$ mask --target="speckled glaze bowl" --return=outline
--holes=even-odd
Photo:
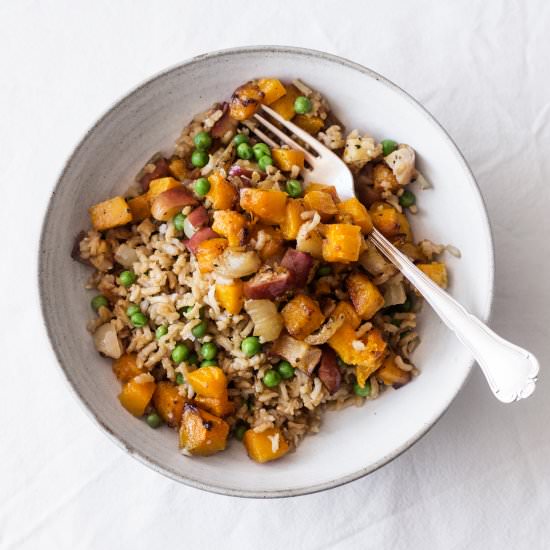
[[[420,318],[422,342],[413,359],[422,372],[418,378],[399,390],[392,390],[361,408],[349,408],[336,413],[326,413],[320,434],[307,438],[295,453],[263,466],[249,460],[241,445],[233,439],[227,451],[208,458],[188,458],[178,451],[176,433],[165,427],[155,431],[123,410],[116,398],[120,388],[110,369],[110,362],[97,354],[85,324],[90,315],[89,294],[82,288],[91,271],[69,257],[75,234],[89,226],[87,207],[125,190],[151,154],[160,150],[169,151],[177,135],[193,114],[230,95],[236,86],[256,76],[271,75],[290,80],[298,77],[325,95],[348,129],[359,128],[381,139],[388,137],[411,144],[417,151],[420,169],[434,188],[418,192],[420,212],[413,220],[416,237],[456,245],[462,252],[462,259],[448,258],[451,277],[451,293],[484,321],[489,315],[493,292],[493,248],[487,216],[478,188],[467,164],[450,137],[425,109],[398,87],[367,68],[325,53],[295,48],[266,46],[233,49],[200,56],[163,72],[134,89],[114,106],[86,133],[67,162],[52,195],[42,231],[39,264],[39,281],[43,315],[52,347],[72,391],[96,423],[122,448],[155,470],[187,485],[228,495],[256,497],[293,496],[331,488],[366,475],[402,453],[431,428],[459,391],[473,366],[470,355],[427,307]]]

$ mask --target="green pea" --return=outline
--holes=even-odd
[[[179,212],[181,213],[176,214],[173,219],[173,224],[176,230],[179,231],[183,231],[184,227],[184,224],[186,217],[183,213]]]
[[[309,98],[305,96],[300,96],[295,99],[294,105],[294,109],[296,113],[301,114],[306,114],[310,112],[312,108],[312,104]]]
[[[198,150],[203,151],[207,150],[212,144],[212,139],[209,133],[204,131],[201,131],[195,135],[194,140],[195,145]]]
[[[399,198],[399,202],[401,206],[405,208],[409,208],[414,205],[415,205],[416,201],[416,197],[414,193],[408,190],[405,190],[401,196]]]
[[[146,421],[149,426],[154,429],[155,429],[161,426],[162,422],[162,420],[160,416],[155,412],[150,414],[146,417]]]
[[[176,384],[181,385],[184,383],[184,377],[182,373],[178,372],[179,373],[176,373],[175,381],[176,379]]]
[[[246,134],[240,133],[233,138],[233,143],[237,146],[238,146],[244,143],[244,144],[248,144],[249,142],[249,138]]]
[[[200,368],[210,366],[217,366],[217,362],[215,359],[211,359],[207,360],[206,359],[200,362]]]
[[[133,314],[130,318],[130,320],[134,327],[138,327],[137,328],[145,326],[147,323],[147,318],[143,313],[139,312]]]
[[[237,146],[237,156],[242,159],[245,160],[249,160],[253,158],[254,154],[252,147],[247,143],[242,143]]]
[[[369,381],[366,381],[364,387],[362,387],[356,382],[353,387],[353,390],[355,394],[361,397],[366,397],[370,394],[371,390],[371,386]]]
[[[183,343],[178,343],[174,348],[171,354],[171,358],[177,365],[189,357],[190,353],[190,349],[187,345]]]
[[[302,186],[300,182],[298,180],[294,179],[289,179],[286,183],[285,188],[288,195],[294,198],[300,197],[302,194]]]
[[[263,156],[267,156],[271,157],[271,151],[268,145],[262,142],[258,143],[257,143],[252,147],[255,158],[259,161]]]
[[[193,352],[188,358],[186,362],[191,365],[195,365],[199,363],[199,359],[197,353]]]
[[[330,275],[332,273],[332,269],[330,266],[326,265],[324,266],[319,267],[316,273],[317,277],[321,277]]]
[[[397,142],[391,139],[386,139],[381,141],[383,156],[386,156],[393,152],[397,147]]]
[[[197,179],[194,185],[194,189],[197,194],[198,195],[202,197],[206,195],[209,192],[210,188],[210,184],[207,178],[203,177],[202,177],[198,179]]]
[[[241,346],[241,350],[244,352],[246,356],[251,357],[255,355],[260,352],[262,347],[259,341],[259,338],[255,336],[249,336],[242,341]]]
[[[273,160],[270,156],[264,155],[258,160],[258,164],[259,168],[263,171],[266,171],[267,167],[273,164]]]
[[[195,326],[191,331],[192,335],[196,338],[200,338],[204,337],[207,331],[207,322],[203,320],[203,321]]]
[[[126,287],[129,287],[135,282],[137,278],[136,274],[132,271],[127,270],[120,273],[119,278],[121,284]]]
[[[263,384],[267,387],[272,388],[277,386],[281,381],[281,375],[275,370],[271,370],[267,371],[262,379]]]
[[[207,360],[211,360],[215,358],[218,352],[216,344],[212,342],[207,342],[202,345],[201,348],[200,352],[203,358]]]
[[[282,379],[289,379],[293,377],[295,373],[295,370],[288,361],[284,360],[278,363],[276,367],[278,372],[280,375]]]
[[[107,307],[108,305],[108,301],[106,297],[102,295],[96,295],[91,301],[91,306],[93,310],[98,311],[100,307]]]
[[[244,422],[238,422],[234,430],[234,435],[237,440],[242,441],[244,437],[245,432],[249,429],[248,424]]]
[[[130,304],[127,309],[126,312],[127,316],[131,318],[132,316],[133,315],[140,312],[140,309],[138,305],[134,304]]]
[[[168,329],[165,325],[162,325],[158,326],[155,332],[155,336],[158,341],[161,337],[162,337],[168,333]]]
[[[208,164],[209,156],[207,152],[197,149],[192,152],[191,158],[191,164],[196,167],[201,168]]]

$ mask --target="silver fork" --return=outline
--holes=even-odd
[[[391,261],[415,287],[434,310],[445,324],[470,351],[480,366],[494,395],[502,402],[509,403],[530,396],[534,391],[539,369],[539,364],[535,356],[526,350],[507,341],[499,336],[430,279],[375,228],[369,236],[369,241]],[[259,113],[253,116],[257,124],[247,124],[251,131],[273,148],[280,146],[257,125],[269,129],[282,143],[304,152],[305,160],[308,165],[302,172],[304,179],[321,183],[328,183],[336,186],[341,197],[348,198],[355,196],[353,175],[343,161],[334,153],[309,134],[294,124],[286,120],[267,106],[261,106],[262,110],[309,146],[309,151]]]

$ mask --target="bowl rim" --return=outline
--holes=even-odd
[[[489,292],[481,309],[480,317],[485,323],[490,320],[494,296],[495,257],[493,233],[485,201],[474,175],[462,153],[447,131],[423,105],[407,92],[390,80],[369,68],[340,56],[317,50],[292,46],[268,45],[257,45],[222,49],[198,55],[163,69],[142,81],[112,103],[110,107],[86,130],[63,164],[50,195],[41,228],[38,252],[38,279],[40,306],[43,325],[64,380],[79,405],[107,437],[130,455],[160,474],[191,487],[226,496],[249,498],[277,498],[298,496],[316,493],[341,486],[366,476],[397,458],[430,431],[448,409],[471,375],[474,359],[469,360],[463,381],[441,411],[434,415],[427,427],[422,427],[408,440],[376,462],[347,475],[323,483],[290,489],[260,491],[236,489],[207,483],[181,474],[160,463],[154,458],[130,446],[107,425],[99,419],[87,401],[80,393],[54,342],[52,333],[47,321],[45,293],[42,282],[45,267],[43,262],[46,248],[45,231],[48,226],[57,190],[75,158],[89,137],[102,122],[140,90],[159,78],[186,67],[190,67],[208,59],[263,53],[296,54],[306,57],[320,59],[341,65],[378,81],[405,99],[424,116],[431,125],[437,128],[450,145],[456,159],[469,176],[468,183],[479,199],[477,208],[485,227],[484,240],[489,246]]]

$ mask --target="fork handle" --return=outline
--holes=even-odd
[[[533,393],[539,368],[539,364],[535,356],[526,350],[507,341],[499,336],[436,284],[380,233],[375,228],[369,239],[402,273],[416,288],[447,326],[470,351],[480,366],[494,395],[502,402],[508,403],[527,397]]]

